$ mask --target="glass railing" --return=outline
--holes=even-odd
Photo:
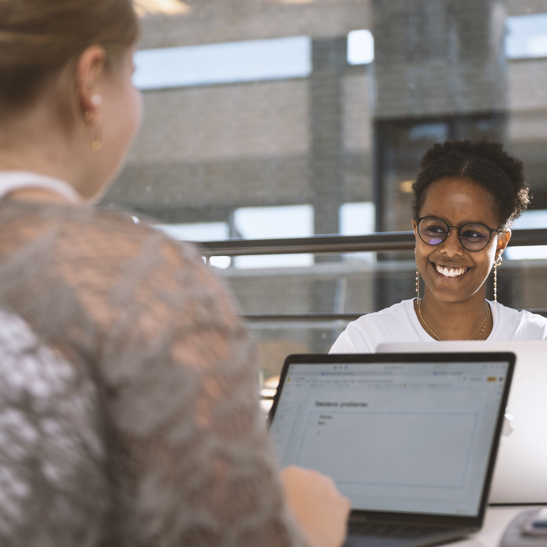
[[[414,232],[398,232],[356,236],[319,236],[307,238],[202,242],[198,244],[203,254],[211,264],[220,263],[225,267],[216,269],[230,287],[239,306],[241,314],[255,341],[265,408],[275,392],[276,379],[286,356],[291,353],[326,352],[349,322],[364,314],[373,312],[415,295]],[[503,263],[498,269],[498,298],[501,303],[517,309],[526,309],[547,316],[547,229],[514,229]],[[267,260],[250,264],[249,257],[277,257],[278,261]],[[493,300],[493,284],[491,278],[487,283],[487,297]],[[300,262],[290,259],[298,255]]]

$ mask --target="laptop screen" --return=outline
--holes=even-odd
[[[353,509],[364,510],[474,516],[478,514],[509,367],[506,361],[460,362],[433,362],[386,362],[365,364],[342,362],[287,364],[270,429],[270,433],[282,467],[293,464],[317,470],[333,478],[341,492],[350,499]]]

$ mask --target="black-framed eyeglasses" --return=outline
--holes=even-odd
[[[415,218],[418,233],[421,240],[428,245],[434,246],[442,243],[449,236],[451,227],[458,231],[458,238],[462,246],[468,251],[475,252],[483,250],[489,243],[494,232],[500,233],[503,231],[490,228],[488,226],[478,223],[470,223],[459,226],[453,226],[449,225],[442,219],[436,217],[426,216],[428,217]]]

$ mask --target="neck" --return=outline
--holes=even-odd
[[[1,146],[0,142],[0,171],[21,171],[28,172],[64,181],[74,187],[78,185],[74,182],[78,179],[71,166],[71,162],[67,159],[62,146],[56,147],[51,145],[37,146]],[[13,192],[13,194],[42,195],[43,191],[37,193],[28,189]]]
[[[437,300],[432,294],[427,291],[422,300],[415,305],[418,318],[424,329],[435,339],[448,340],[487,339],[493,327],[493,320],[489,311],[489,305],[485,299],[484,294],[478,294],[464,302],[451,303]]]
[[[0,128],[0,171],[26,171],[64,181],[71,186],[85,199],[91,198],[96,192],[90,192],[90,174],[94,174],[97,170],[84,128],[76,123],[72,124],[65,122],[58,116],[56,102],[48,99],[47,92],[43,98],[28,108],[5,118]],[[42,201],[57,200],[49,192],[42,190],[37,192],[32,189],[22,189],[12,193],[12,197]]]

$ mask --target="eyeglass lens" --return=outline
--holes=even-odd
[[[489,228],[481,224],[467,224],[459,227],[459,238],[463,247],[471,251],[478,251],[484,249],[489,243],[491,236],[491,232]],[[433,217],[425,217],[419,221],[418,232],[421,238],[427,245],[437,245],[443,242],[449,234],[449,227],[446,222],[441,219]]]

